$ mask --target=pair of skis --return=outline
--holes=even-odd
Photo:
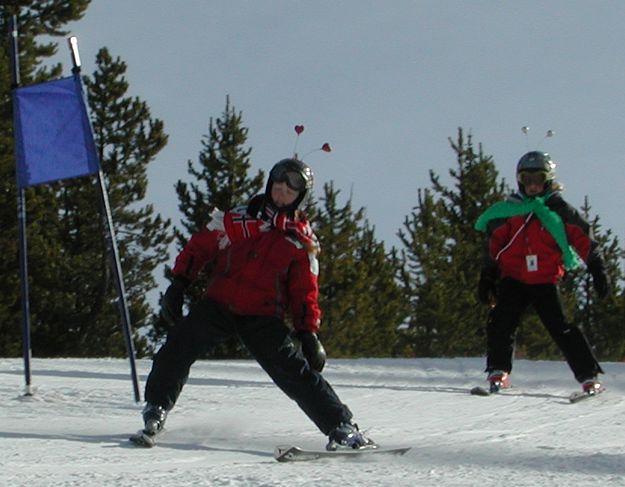
[[[282,445],[275,448],[273,455],[278,462],[298,462],[332,458],[355,458],[367,455],[404,455],[411,447],[387,448],[376,446],[358,449],[351,449],[330,451],[322,450],[309,450],[293,445]],[[137,446],[145,448],[150,448],[155,447],[157,434],[152,435],[142,430],[129,437],[130,442]]]
[[[570,394],[568,398],[570,403],[576,403],[589,398],[595,397],[606,390],[602,386],[599,389],[595,389],[588,391],[577,391]],[[488,396],[500,393],[502,390],[489,390],[481,386],[477,386],[470,389],[470,394],[478,396]]]

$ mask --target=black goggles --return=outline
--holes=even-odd
[[[281,168],[276,168],[270,172],[270,177],[273,182],[282,183],[286,183],[289,188],[296,191],[301,192],[306,189],[307,182],[303,176],[298,172],[293,171],[289,169]]]
[[[518,180],[523,186],[534,185],[544,185],[547,179],[547,173],[543,171],[523,171],[518,174]]]

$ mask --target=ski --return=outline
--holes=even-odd
[[[593,390],[590,392],[582,391],[578,391],[574,392],[569,395],[569,401],[572,403],[576,403],[589,398],[595,397],[606,390],[602,387],[599,389]]]
[[[490,385],[488,389],[482,386],[476,386],[471,389],[469,394],[479,396],[485,396],[496,395],[500,393],[503,393],[509,389],[509,387],[505,387],[501,388],[493,385]]]
[[[472,395],[483,396],[487,396],[491,395],[491,392],[487,389],[481,386],[475,386],[470,390],[470,394]]]
[[[155,446],[156,442],[156,434],[147,434],[144,430],[140,430],[135,434],[134,434],[129,437],[129,441],[135,445],[146,448],[151,448]]]
[[[602,389],[592,392],[577,391],[570,394],[568,398],[571,403],[576,403],[586,399],[594,397],[601,393],[606,389],[602,388]],[[477,396],[486,396],[497,395],[503,392],[503,390],[491,391],[481,386],[477,386],[470,389],[470,394]]]
[[[274,458],[279,462],[288,462],[309,461],[321,459],[336,458],[353,458],[368,455],[403,455],[412,447],[387,448],[378,447],[374,448],[350,449],[330,451],[324,450],[308,450],[292,445],[277,446],[274,451]]]

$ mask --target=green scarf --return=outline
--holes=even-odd
[[[566,270],[573,270],[581,264],[580,258],[568,242],[563,221],[559,215],[546,206],[545,201],[550,195],[546,195],[542,197],[538,196],[530,198],[524,197],[522,202],[502,201],[494,204],[480,215],[475,224],[474,228],[479,231],[485,231],[489,222],[494,219],[505,218],[533,213],[537,216],[543,225],[556,241],[562,252],[562,256],[564,264]]]

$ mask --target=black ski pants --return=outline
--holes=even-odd
[[[523,314],[531,304],[534,308],[543,324],[556,344],[562,352],[576,379],[581,382],[603,372],[594,355],[585,336],[577,326],[566,322],[563,311],[558,287],[554,284],[539,284],[529,285],[510,278],[503,278],[500,283],[498,289],[497,303],[491,311],[487,325],[487,371],[496,370],[511,371],[516,333]]]
[[[303,411],[325,435],[341,423],[351,421],[352,414],[347,406],[341,402],[334,390],[321,374],[311,368],[299,348],[292,339],[290,329],[279,318],[264,316],[243,316],[234,314],[225,307],[205,298],[191,306],[189,313],[169,333],[165,343],[153,358],[152,368],[146,384],[145,398],[148,403],[159,405],[169,410],[173,407],[189,375],[191,365],[206,351],[233,335],[237,335],[252,355],[280,389],[298,404]]]

